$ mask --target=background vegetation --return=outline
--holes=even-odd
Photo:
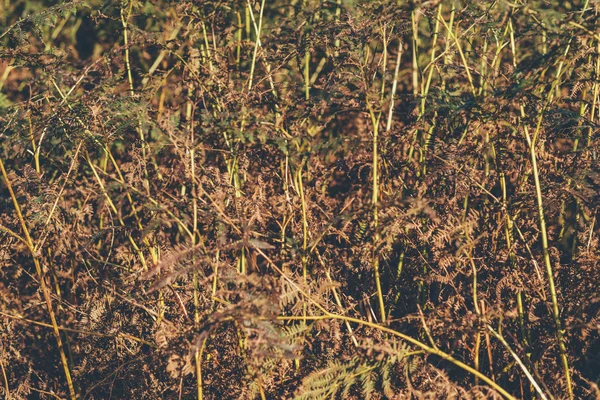
[[[377,0],[67,1],[2,0],[0,8],[0,337],[0,389],[4,398],[162,399],[299,398],[600,398],[598,206],[600,202],[599,132],[600,90],[600,4],[596,1],[411,1]]]

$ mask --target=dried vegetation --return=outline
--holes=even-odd
[[[74,1],[70,2],[3,0],[0,12],[0,389],[4,398],[158,399],[483,398],[592,398],[600,396],[599,191],[600,32],[599,1],[413,1],[371,0]]]

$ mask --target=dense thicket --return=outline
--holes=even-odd
[[[600,93],[600,4],[596,1],[414,1],[373,0],[74,1],[70,2],[3,0],[0,11],[0,388],[5,398],[163,399],[298,398],[600,398],[598,207],[600,203],[599,131]]]

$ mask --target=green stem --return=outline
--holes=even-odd
[[[538,211],[540,231],[543,255],[549,286],[552,303],[552,313],[556,328],[557,339],[561,358],[564,370],[567,387],[568,395],[570,399],[574,398],[565,342],[563,330],[561,321],[557,295],[554,279],[554,274],[550,258],[549,251],[548,238],[544,213],[543,201],[535,148],[535,142],[530,136],[528,126],[524,125],[524,131],[529,148],[532,165]],[[520,106],[522,118],[526,116],[522,103]],[[537,137],[537,129],[533,138]],[[538,127],[542,124],[540,120]]]

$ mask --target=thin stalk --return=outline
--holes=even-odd
[[[486,331],[485,335],[487,354],[489,362],[489,368],[492,380],[495,381],[494,365],[493,356],[491,345],[491,341],[489,332]],[[487,321],[485,301],[481,300],[480,308],[482,313],[483,321]]]
[[[192,246],[196,246],[198,237],[198,226],[197,181],[195,163],[195,148],[194,125],[193,118],[194,112],[192,103],[188,100],[186,110],[186,119],[188,122],[188,130],[190,134],[189,154],[190,158],[190,174],[193,215],[192,218],[192,229],[190,239]],[[203,400],[202,370],[202,364],[203,354],[206,338],[200,347],[195,349],[194,355],[196,378],[197,400]],[[195,329],[199,329],[200,323],[199,285],[198,280],[198,274],[195,270],[192,275],[194,312],[194,325]],[[207,52],[209,47],[207,46]]]
[[[309,32],[305,32],[305,38],[306,48],[302,50],[304,50],[304,77],[305,95],[305,99],[309,101],[310,95],[310,68],[311,54],[310,49],[309,40],[306,36]],[[303,0],[303,8],[306,4],[306,0]],[[312,17],[316,19],[317,13]]]
[[[244,7],[245,11],[245,28],[246,38],[247,40],[251,40],[251,26],[250,22],[252,9],[251,7]]]
[[[71,400],[76,400],[76,393],[72,379],[68,362],[62,341],[56,318],[52,304],[52,297],[49,289],[46,284],[45,277],[40,261],[35,250],[36,247],[30,234],[29,229],[23,216],[16,196],[13,190],[12,185],[4,166],[3,160],[0,157],[0,170],[4,179],[11,198],[27,244],[28,249],[32,257],[38,278],[43,294],[46,305],[51,321],[59,352],[64,373],[66,378]]]
[[[27,117],[29,124],[30,139],[31,141],[32,151],[34,158],[35,165],[35,169],[38,174],[41,174],[40,157],[40,150],[38,146],[37,145],[36,146],[33,126],[31,118],[31,112],[29,111],[28,110]]]
[[[306,100],[309,100],[310,96],[310,63],[311,55],[309,49],[306,49],[304,60],[304,69],[305,91],[305,96]]]
[[[480,370],[480,357],[481,337],[481,333],[478,331],[476,335],[474,354],[474,369],[478,371]],[[479,385],[479,379],[476,375],[474,378],[474,383],[476,386]]]
[[[590,225],[589,232],[589,236],[587,244],[587,251],[589,254],[590,250],[590,247],[592,243],[593,234],[594,230],[594,226],[596,222],[596,210],[593,217]]]
[[[378,142],[379,140],[379,128],[382,112],[376,113],[371,104],[367,100],[367,106],[373,128],[372,157],[372,196],[371,201],[373,209],[373,226],[375,232],[372,253],[372,262],[381,322],[386,323],[386,314],[380,273],[379,256],[377,249],[380,240],[379,225],[379,164]],[[397,85],[400,61],[402,53],[401,47],[403,42],[399,42],[399,46],[395,69],[390,105],[387,118],[386,131],[390,131],[391,127],[394,105],[394,98]],[[380,101],[383,101],[385,93],[385,75],[387,63],[387,47],[386,32],[385,26],[382,33],[383,39],[383,65]],[[365,84],[367,81],[366,77],[363,76]]]
[[[239,72],[240,69],[241,59],[241,51],[242,43],[243,31],[242,26],[241,15],[239,11],[237,11],[236,14],[238,26],[237,35],[236,56],[236,66]]]
[[[474,81],[471,74],[468,64],[460,43],[458,40],[457,34],[455,34],[450,26],[441,18],[441,22],[447,30],[449,36],[455,43],[456,47],[458,51],[470,85],[471,91],[474,97],[475,97],[477,93],[475,88]],[[456,28],[458,32],[458,25]]]
[[[383,51],[381,63],[382,67],[381,77],[382,76],[381,82],[380,97],[380,101],[383,102],[385,97],[386,79],[387,68],[388,58],[388,53],[387,46],[388,48],[387,30],[385,26],[382,29],[382,37]]]
[[[418,33],[418,20],[416,14],[417,10],[413,10],[411,13],[412,42],[412,79],[413,93],[416,97],[418,95],[419,81],[418,49],[419,44]]]
[[[442,16],[442,3],[439,3],[434,26],[434,29],[431,47],[431,52],[430,61],[426,69],[429,69],[425,85],[422,89],[421,100],[421,104],[419,116],[420,117],[424,116],[425,110],[426,100],[428,95],[433,75],[434,68],[433,67],[435,63],[436,57],[436,46],[440,31],[440,21],[443,17]]]
[[[206,339],[204,339],[201,346],[195,350],[194,355],[196,379],[196,384],[197,400],[203,400],[202,368],[202,362]],[[194,324],[196,328],[199,324],[199,315],[198,311],[199,307],[198,290],[198,283],[197,274],[194,274],[192,280],[193,278],[194,292]]]
[[[123,35],[125,51],[125,61],[130,93],[133,97],[134,93],[134,90],[132,73],[130,61],[130,57],[128,35],[128,22],[131,15],[133,5],[133,1],[129,1],[129,3],[127,11],[123,8],[120,9],[120,17],[123,28]]]
[[[305,161],[302,160],[299,167],[295,173],[294,180],[296,190],[300,197],[302,214],[302,230],[303,234],[302,249],[302,274],[304,286],[307,287],[308,279],[307,267],[308,261],[308,228],[307,213],[306,200],[304,194],[303,179],[302,172]],[[302,308],[302,315],[307,317],[308,307],[305,301]],[[296,358],[294,361],[296,369],[298,372],[300,368],[300,359]],[[306,319],[301,323],[306,324]]]
[[[262,0],[260,10],[259,17],[258,26],[256,30],[256,37],[251,66],[248,87],[248,91],[252,90],[256,63],[257,55],[260,44],[260,39],[262,28],[264,7],[265,5],[265,0]],[[254,23],[256,24],[254,17],[250,0],[247,0],[247,8]]]
[[[552,313],[556,328],[556,332],[559,349],[566,380],[568,395],[570,399],[574,398],[566,348],[559,308],[558,301],[554,279],[554,274],[550,258],[549,251],[548,238],[544,213],[544,208],[535,147],[535,138],[538,132],[537,129],[532,140],[527,125],[523,125],[525,135],[529,149],[532,165],[538,211],[540,231],[543,255],[552,303]],[[524,104],[520,104],[521,117],[525,118]],[[538,129],[541,123],[541,120],[538,124]]]
[[[401,58],[403,53],[403,42],[399,40],[394,75],[390,97],[390,105],[389,107],[386,125],[386,132],[390,132],[392,125],[393,116],[394,110],[395,96],[397,88],[399,74],[399,70],[401,62]],[[396,282],[400,277],[403,265],[404,257],[404,253],[402,253],[399,260],[398,265],[396,277]],[[401,292],[398,292],[395,299],[394,303],[397,304]]]
[[[437,59],[436,54],[436,47],[439,36],[440,21],[443,17],[442,16],[443,3],[439,3],[434,26],[434,30],[431,43],[431,47],[432,51],[429,62],[424,71],[428,71],[427,80],[421,83],[421,99],[417,120],[421,120],[425,112],[426,101],[432,80],[435,63]],[[418,27],[413,20],[412,26],[413,32],[413,85],[418,85],[418,75],[415,75],[419,69],[417,65],[418,59],[416,53],[418,46]],[[419,137],[419,129],[415,129],[413,133],[413,140],[409,149],[408,160],[412,160],[415,147],[415,144]],[[416,97],[418,94],[418,86],[413,87],[413,93]],[[419,158],[421,163],[423,160],[423,151],[422,151]],[[430,129],[430,133],[433,131],[433,125]],[[448,43],[445,44],[448,48]]]
[[[541,189],[540,179],[538,170],[535,146],[543,122],[545,111],[552,101],[555,91],[560,85],[560,80],[564,63],[561,59],[557,73],[551,88],[546,97],[545,103],[539,113],[535,130],[531,138],[528,124],[523,124],[524,133],[529,149],[535,188],[543,256],[549,287],[552,304],[552,313],[555,324],[557,341],[566,381],[568,395],[570,399],[574,398],[565,342],[554,279],[554,274],[549,252],[548,238],[544,213],[543,199]],[[513,65],[516,65],[516,49],[514,37],[514,30],[511,22],[509,22],[511,43],[511,48],[513,55]],[[526,116],[523,103],[519,102],[521,118],[525,119]],[[565,58],[570,48],[570,40],[564,52]]]
[[[449,51],[451,43],[448,39],[445,41],[444,60],[444,65],[450,65],[452,62],[452,56],[450,52]],[[448,24],[447,29],[452,30],[454,25],[454,21],[456,13],[456,2],[453,0],[452,2],[449,21]],[[443,86],[445,86],[445,82],[444,80]]]
[[[497,339],[498,339],[511,355],[519,366],[539,395],[543,400],[548,400],[548,398],[534,378],[523,362],[509,345],[506,341],[502,335],[497,332],[489,325],[487,325],[487,330]]]
[[[213,310],[214,310],[216,294],[218,287],[218,275],[219,271],[220,255],[220,250],[216,251],[213,276],[212,289],[212,294],[211,298],[213,303]]]
[[[3,347],[2,354],[0,354],[0,365],[2,372],[3,379],[5,388],[4,392],[7,400],[11,398],[10,391],[10,387],[6,371],[4,364],[4,349]]]
[[[399,41],[398,46],[398,51],[397,55],[393,81],[390,96],[390,103],[387,120],[386,127],[386,132],[390,131],[392,126],[392,122],[394,110],[395,95],[397,90],[399,71],[402,56],[403,52],[403,45],[402,41]]]
[[[596,60],[594,77],[593,92],[592,106],[590,112],[590,121],[594,122],[596,119],[596,112],[599,107],[600,95],[600,56],[596,55]],[[591,143],[592,133],[592,126],[590,126],[587,131],[587,146],[589,147]],[[600,39],[597,45],[596,53],[600,55]]]
[[[371,105],[367,102],[373,128],[373,138],[372,179],[373,181],[372,190],[373,223],[375,234],[372,255],[374,276],[378,299],[381,322],[386,323],[386,315],[380,276],[379,263],[379,255],[376,248],[380,239],[380,235],[378,231],[379,220],[378,215],[379,191],[379,178],[378,167],[379,161],[378,148],[380,113],[378,118],[376,117]]]
[[[212,72],[214,69],[214,67],[212,63],[212,59],[209,42],[208,38],[208,34],[206,29],[206,25],[204,21],[201,21],[202,28],[204,41],[204,51],[202,52],[209,66],[209,70]]]
[[[405,256],[405,252],[403,251],[400,255],[396,271],[396,282],[398,282],[402,273],[404,265]],[[400,299],[401,293],[399,290],[394,299],[395,306],[397,306]]]
[[[505,175],[497,161],[497,155],[493,142],[490,147],[491,157],[499,174],[499,179],[502,192],[502,202],[505,215],[504,231],[506,246],[509,252],[509,260],[512,268],[516,268],[516,257],[513,250],[513,229],[514,223],[508,211],[507,186]],[[523,342],[528,346],[529,340],[529,336],[525,324],[525,314],[523,304],[523,294],[520,289],[516,294],[517,305],[517,309],[519,317],[519,323]],[[493,77],[497,76],[499,65],[498,61],[501,50],[508,44],[500,45],[496,37],[496,52],[492,61],[491,66],[493,73]],[[516,54],[514,36],[512,26],[510,19],[503,33],[503,40],[510,33],[510,44],[513,55]],[[480,93],[484,93],[485,83],[482,78],[482,83],[480,89]],[[516,57],[513,57],[513,68],[516,68]],[[482,70],[484,65],[482,63]]]
[[[305,285],[307,282],[308,246],[308,231],[307,208],[306,199],[304,194],[303,177],[302,173],[304,166],[305,162],[303,161],[297,171],[296,176],[297,187],[300,197],[302,213],[302,229],[303,233],[302,250],[302,272]]]

